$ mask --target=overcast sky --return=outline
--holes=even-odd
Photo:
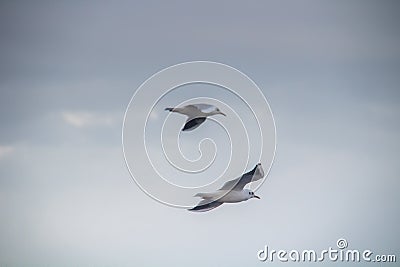
[[[335,246],[337,238],[346,238],[351,249],[370,249],[379,254],[397,254],[400,250],[399,168],[400,104],[400,46],[399,3],[395,1],[261,1],[238,4],[230,2],[199,1],[190,5],[185,1],[136,3],[128,1],[1,1],[0,6],[0,180],[0,266],[259,266],[269,264],[257,261],[257,251],[268,245],[273,249],[324,249]],[[244,72],[256,82],[268,100],[275,117],[277,133],[277,148],[275,162],[266,181],[257,193],[262,198],[235,205],[224,205],[206,214],[197,214],[163,205],[144,194],[132,180],[125,165],[121,144],[122,123],[124,112],[135,90],[150,76],[168,66],[191,60],[209,60],[228,64]]]

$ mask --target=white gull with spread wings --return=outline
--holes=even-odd
[[[252,170],[244,174],[240,177],[236,179],[226,182],[218,191],[211,193],[199,193],[194,195],[203,199],[194,207],[188,210],[190,211],[203,212],[211,210],[218,207],[224,203],[235,203],[245,201],[249,199],[254,198],[260,199],[260,197],[255,195],[253,191],[244,188],[248,183],[262,179],[264,176],[264,172],[260,162]]]
[[[206,104],[192,104],[183,107],[169,108],[165,108],[165,110],[182,114],[188,116],[188,117],[182,131],[190,131],[195,129],[201,125],[206,119],[208,117],[214,115],[220,114],[226,116],[223,112],[222,112],[216,107],[212,105]]]

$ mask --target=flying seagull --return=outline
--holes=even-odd
[[[254,194],[254,192],[248,189],[242,189],[249,183],[264,178],[264,172],[260,162],[252,170],[244,174],[240,177],[236,179],[226,182],[218,191],[211,193],[199,193],[194,196],[203,198],[194,208],[188,209],[189,211],[202,212],[208,211],[218,207],[224,203],[235,203],[245,201],[249,199],[254,198],[260,199],[260,197]]]
[[[226,116],[223,112],[222,112],[216,107],[212,105],[206,104],[193,104],[178,108],[166,108],[164,109],[171,112],[175,112],[188,116],[188,117],[182,131],[190,131],[195,129],[199,126],[205,121],[208,116],[219,114]]]

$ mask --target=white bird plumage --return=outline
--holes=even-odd
[[[226,116],[223,112],[222,112],[216,107],[212,105],[206,104],[191,104],[183,107],[169,108],[165,108],[165,110],[182,114],[188,116],[188,117],[182,131],[190,131],[195,129],[201,125],[206,119],[208,117],[214,115],[220,114]]]
[[[235,203],[245,201],[249,199],[254,198],[260,199],[260,197],[255,195],[253,191],[244,188],[248,183],[256,181],[262,179],[264,176],[264,172],[260,162],[250,171],[244,174],[240,177],[236,179],[226,182],[220,189],[215,192],[209,193],[199,193],[194,195],[203,199],[194,207],[188,210],[193,211],[202,212],[211,210],[218,207],[224,203]]]

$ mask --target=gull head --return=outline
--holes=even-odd
[[[215,115],[220,114],[224,116],[226,116],[226,114],[221,111],[220,110],[219,108],[215,108],[214,110],[210,112],[210,115]]]
[[[243,191],[247,198],[248,199],[254,198],[259,199],[260,199],[260,197],[256,195],[255,194],[254,192],[248,189],[244,189]]]
[[[226,116],[226,114],[222,112],[221,112],[219,108],[216,109],[217,114],[222,114],[220,115]]]

